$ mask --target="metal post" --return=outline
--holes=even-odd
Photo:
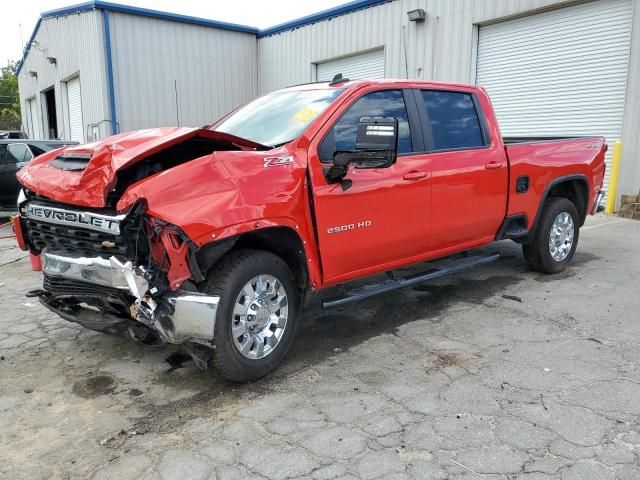
[[[607,214],[613,214],[615,209],[616,195],[620,164],[622,147],[622,142],[618,140],[614,143],[614,147],[611,164],[612,166],[608,189],[606,208],[605,210]]]

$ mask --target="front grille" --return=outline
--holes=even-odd
[[[114,297],[118,298],[125,297],[126,293],[116,288],[103,286],[91,283],[72,280],[62,277],[44,274],[43,289],[54,295],[89,296],[87,297],[101,296]]]
[[[81,256],[92,257],[99,256],[107,258],[113,255],[127,256],[128,244],[122,235],[117,235],[80,228],[43,222],[31,219],[26,219],[27,233],[30,243],[35,249],[64,254],[73,254],[73,256]]]

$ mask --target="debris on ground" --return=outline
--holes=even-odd
[[[522,298],[518,296],[505,294],[501,296],[503,297],[502,298],[515,301],[522,303]]]
[[[635,195],[621,195],[621,206],[618,212],[618,215],[623,218],[631,219],[640,220],[640,193]]]
[[[173,352],[165,360],[171,367],[169,371],[172,371],[184,367],[184,363],[192,360],[192,357],[182,352]]]

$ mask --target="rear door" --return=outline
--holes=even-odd
[[[338,282],[378,270],[384,265],[423,254],[427,247],[429,228],[429,197],[430,179],[429,162],[425,155],[416,104],[411,90],[392,89],[384,90],[373,89],[347,101],[348,106],[340,110],[315,137],[309,149],[309,161],[313,185],[313,201],[325,283]],[[331,164],[334,152],[354,150],[358,123],[361,117],[396,117],[399,125],[398,158],[394,164],[385,168],[359,169],[350,166],[347,178],[353,182],[350,188],[343,190],[339,184],[328,184],[324,174]]]
[[[422,116],[432,174],[430,251],[461,249],[492,240],[504,219],[506,208],[508,180],[508,165],[501,143],[496,138],[492,144],[480,100],[471,92],[458,90],[423,89],[415,91]]]

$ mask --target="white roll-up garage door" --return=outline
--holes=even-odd
[[[336,74],[341,73],[344,78],[348,78],[352,80],[359,79],[379,79],[384,78],[384,49],[377,50],[316,64],[316,81],[331,81]]]
[[[39,117],[38,113],[37,102],[35,98],[27,100],[28,108],[28,118],[29,124],[28,123],[29,134],[30,139],[41,139]]]
[[[68,115],[69,125],[69,136],[70,140],[81,142],[84,142],[84,134],[81,97],[80,78],[76,77],[67,82]]]
[[[607,161],[611,155],[613,142],[621,138],[632,23],[632,0],[598,0],[480,27],[479,31],[476,78],[476,83],[488,89],[504,136],[571,135],[604,135],[610,145]]]

